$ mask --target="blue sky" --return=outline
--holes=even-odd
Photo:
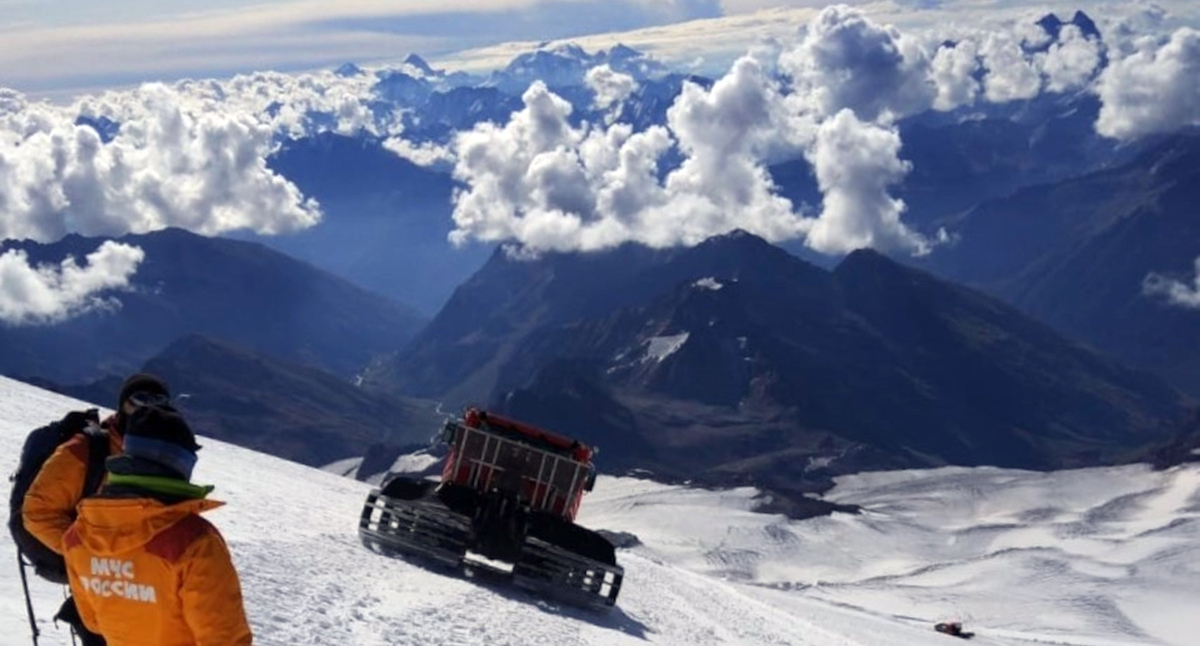
[[[110,0],[106,2],[92,2],[84,0],[0,0],[0,23],[5,25],[18,24],[55,26],[104,22],[134,22],[207,11],[235,9],[252,4],[241,0],[173,0],[169,2],[160,2],[152,0]]]

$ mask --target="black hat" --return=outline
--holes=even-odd
[[[196,442],[195,436],[179,412],[167,405],[139,407],[130,417],[124,436],[124,454],[152,461],[175,470],[185,479],[189,479],[197,459],[196,452],[200,447]]]
[[[167,383],[159,377],[149,373],[135,373],[127,378],[122,385],[118,397],[116,410],[120,412],[127,399],[133,394],[143,392],[170,397],[170,392]]]

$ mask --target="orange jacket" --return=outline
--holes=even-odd
[[[199,514],[224,503],[197,498],[169,505],[150,498],[115,498],[95,497],[84,500],[79,507],[79,517],[63,538],[70,586],[81,617],[88,628],[104,636],[109,646],[249,646],[253,641],[245,615],[239,581],[225,543],[219,532]]]
[[[48,547],[61,555],[63,535],[76,517],[76,508],[83,497],[89,450],[87,436],[79,434],[57,447],[52,455],[46,460],[27,491],[22,508],[23,524],[27,531]],[[113,430],[114,418],[110,417],[103,422],[109,439],[109,455],[121,454],[123,447],[123,437]]]

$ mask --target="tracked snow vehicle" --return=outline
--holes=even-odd
[[[369,494],[362,512],[359,533],[365,546],[384,555],[424,560],[472,572],[485,572],[511,578],[513,584],[542,596],[593,609],[607,610],[615,604],[623,578],[623,568],[616,564],[614,547],[604,536],[573,523],[585,492],[592,490],[596,475],[591,461],[595,450],[577,441],[478,409],[468,409],[461,419],[448,421],[440,438],[449,445],[440,483],[396,476]]]

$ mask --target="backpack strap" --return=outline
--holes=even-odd
[[[109,452],[109,439],[106,432],[97,427],[90,427],[84,432],[88,443],[88,456],[84,486],[82,493],[84,498],[92,496],[99,490],[105,474],[105,462]]]

